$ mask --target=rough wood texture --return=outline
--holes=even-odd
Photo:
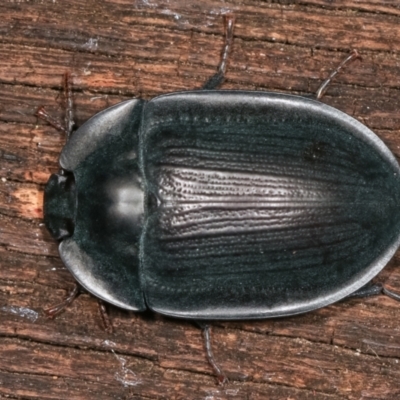
[[[54,320],[45,319],[41,308],[57,303],[72,286],[73,280],[58,258],[56,245],[42,224],[42,192],[49,174],[57,170],[57,157],[64,142],[62,135],[33,116],[37,107],[44,104],[55,116],[62,117],[60,90],[64,71],[72,71],[78,124],[105,107],[133,96],[147,98],[171,91],[199,88],[216,69],[223,39],[223,26],[220,14],[230,11],[237,15],[234,46],[224,88],[284,91],[308,95],[315,91],[324,77],[355,47],[363,54],[363,61],[353,63],[330,87],[323,101],[351,114],[374,130],[400,158],[400,35],[400,8],[395,1],[369,0],[217,1],[120,0],[20,1],[5,0],[1,4],[0,38],[0,398],[29,399],[201,399],[400,399],[400,304],[384,296],[340,303],[306,315],[278,320],[214,324],[214,354],[232,380],[223,387],[217,387],[206,359],[199,330],[191,323],[169,319],[149,313],[135,315],[109,307],[115,333],[109,335],[102,329],[95,298],[81,295],[66,312]],[[391,288],[400,290],[399,254],[377,279]]]

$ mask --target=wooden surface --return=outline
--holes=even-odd
[[[63,136],[33,116],[37,107],[43,105],[56,116],[62,117],[60,90],[64,71],[69,70],[73,74],[77,124],[110,105],[132,97],[148,98],[172,91],[198,88],[215,72],[223,39],[222,14],[230,11],[236,15],[235,41],[224,88],[281,91],[308,95],[315,92],[321,81],[353,48],[357,48],[364,58],[342,72],[322,100],[352,115],[374,130],[399,158],[400,154],[400,7],[397,1],[367,0],[241,1],[129,0],[40,0],[1,1],[0,41],[0,399],[319,399],[400,399],[400,304],[384,296],[340,303],[302,316],[268,321],[215,323],[213,339],[215,356],[232,380],[223,387],[218,387],[207,363],[199,330],[192,323],[160,317],[151,313],[135,314],[108,307],[115,333],[108,334],[103,330],[95,298],[82,294],[67,311],[54,320],[45,319],[41,308],[57,303],[72,286],[73,280],[60,261],[55,243],[42,224],[42,192],[50,173],[57,171],[57,159],[64,142]],[[393,289],[400,290],[399,253],[377,279]]]

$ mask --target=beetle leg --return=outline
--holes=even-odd
[[[108,314],[107,309],[105,304],[102,300],[98,299],[98,301],[99,311],[103,326],[105,331],[110,334],[113,332],[113,328],[111,320]]]
[[[78,284],[75,283],[74,287],[73,288],[65,299],[61,302],[57,304],[56,305],[43,310],[46,315],[50,318],[54,318],[57,315],[64,311],[66,307],[70,305],[76,297],[80,294],[80,290]]]
[[[367,284],[348,296],[344,299],[359,298],[360,298],[372,296],[384,293],[384,289],[382,285],[380,284],[373,284],[369,283]]]
[[[66,128],[62,125],[60,121],[57,120],[49,114],[47,112],[43,106],[42,106],[36,111],[35,115],[41,119],[45,121],[59,131],[65,134],[67,134],[67,132]]]
[[[74,125],[73,104],[72,92],[71,77],[68,72],[64,74],[63,82],[65,102],[65,118],[64,125],[49,114],[47,112],[43,106],[39,108],[36,112],[36,116],[37,116],[48,123],[56,129],[62,132],[66,135],[66,141],[68,141],[71,134],[73,130]]]
[[[379,284],[367,284],[352,294],[346,297],[346,299],[353,298],[360,298],[372,296],[380,294],[384,294],[391,298],[395,300],[400,301],[400,294],[397,293],[389,290],[384,287],[383,285]]]
[[[348,57],[344,60],[341,63],[329,76],[320,86],[316,93],[316,99],[321,99],[324,94],[326,91],[329,85],[337,74],[338,74],[345,65],[352,61],[356,59],[361,59],[361,57],[359,53],[354,49]]]
[[[206,324],[200,324],[202,323],[198,324],[201,326],[205,345],[206,353],[208,361],[216,375],[218,383],[222,385],[228,382],[228,378],[227,377],[216,362],[212,351],[211,340],[211,329],[210,325]]]
[[[382,287],[382,293],[386,295],[395,300],[400,301],[400,294],[393,292],[389,290],[384,287]]]
[[[220,63],[218,68],[218,72],[214,75],[203,85],[202,89],[208,90],[211,89],[215,89],[224,81],[228,58],[232,45],[233,39],[234,23],[235,19],[233,15],[227,14],[225,17],[225,44],[222,53]]]
[[[65,308],[69,306],[80,294],[80,290],[79,286],[76,282],[72,289],[64,300],[54,306],[47,308],[43,310],[47,317],[52,318],[58,315],[65,310]],[[107,311],[105,304],[102,300],[98,299],[98,303],[99,311],[103,326],[104,330],[108,333],[112,333],[113,329],[112,324]]]
[[[73,104],[72,89],[71,76],[69,72],[64,73],[64,87],[65,109],[65,125],[67,133],[66,141],[68,142],[70,136],[73,130],[74,124]]]

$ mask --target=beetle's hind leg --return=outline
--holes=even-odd
[[[73,103],[72,90],[71,77],[69,72],[66,72],[63,77],[64,96],[65,102],[65,118],[64,123],[62,123],[51,116],[47,112],[43,106],[38,109],[36,113],[37,116],[48,123],[56,129],[66,135],[66,141],[68,141],[74,127]]]
[[[351,294],[345,297],[344,299],[361,298],[373,296],[378,295],[383,293],[383,288],[381,284],[377,284],[367,283],[367,284]]]
[[[227,65],[229,55],[232,45],[233,39],[234,23],[235,19],[233,15],[227,14],[225,17],[225,44],[222,51],[220,63],[218,68],[218,72],[211,77],[203,86],[202,89],[215,89],[224,81]]]
[[[376,284],[368,283],[368,284],[362,287],[355,292],[346,297],[345,299],[357,298],[361,298],[373,296],[381,294],[383,294],[395,300],[400,301],[400,294],[394,292],[389,290],[386,288],[381,284]]]
[[[382,287],[382,293],[395,300],[400,301],[400,294],[394,292],[389,290],[384,287]]]
[[[344,60],[341,63],[334,71],[332,71],[328,78],[321,84],[317,91],[315,96],[318,100],[322,98],[326,91],[329,85],[337,74],[340,72],[345,65],[357,59],[361,59],[361,57],[357,50],[353,50],[349,56]]]

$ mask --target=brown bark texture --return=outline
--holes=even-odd
[[[219,0],[2,0],[0,8],[0,398],[23,399],[303,399],[324,400],[353,399],[400,399],[400,303],[382,295],[370,298],[345,301],[308,314],[289,318],[244,322],[218,322],[214,324],[213,347],[216,358],[231,381],[222,387],[218,386],[206,358],[200,331],[190,322],[163,317],[152,313],[130,313],[108,306],[114,333],[107,333],[102,326],[96,298],[84,293],[62,314],[53,320],[46,318],[41,310],[66,296],[74,281],[59,259],[57,245],[42,223],[44,186],[50,174],[58,170],[58,156],[65,140],[62,134],[33,115],[41,105],[56,117],[63,118],[62,76],[67,70],[72,73],[77,126],[107,106],[134,97],[147,99],[169,92],[199,88],[216,70],[224,38],[223,14],[230,12],[236,16],[235,36],[224,89],[276,91],[306,95],[314,94],[322,80],[356,47],[364,60],[354,62],[339,75],[321,100],[355,117],[377,133],[398,158],[400,153],[400,4],[394,0],[299,0],[295,1]],[[400,290],[399,252],[375,280],[394,290]]]

